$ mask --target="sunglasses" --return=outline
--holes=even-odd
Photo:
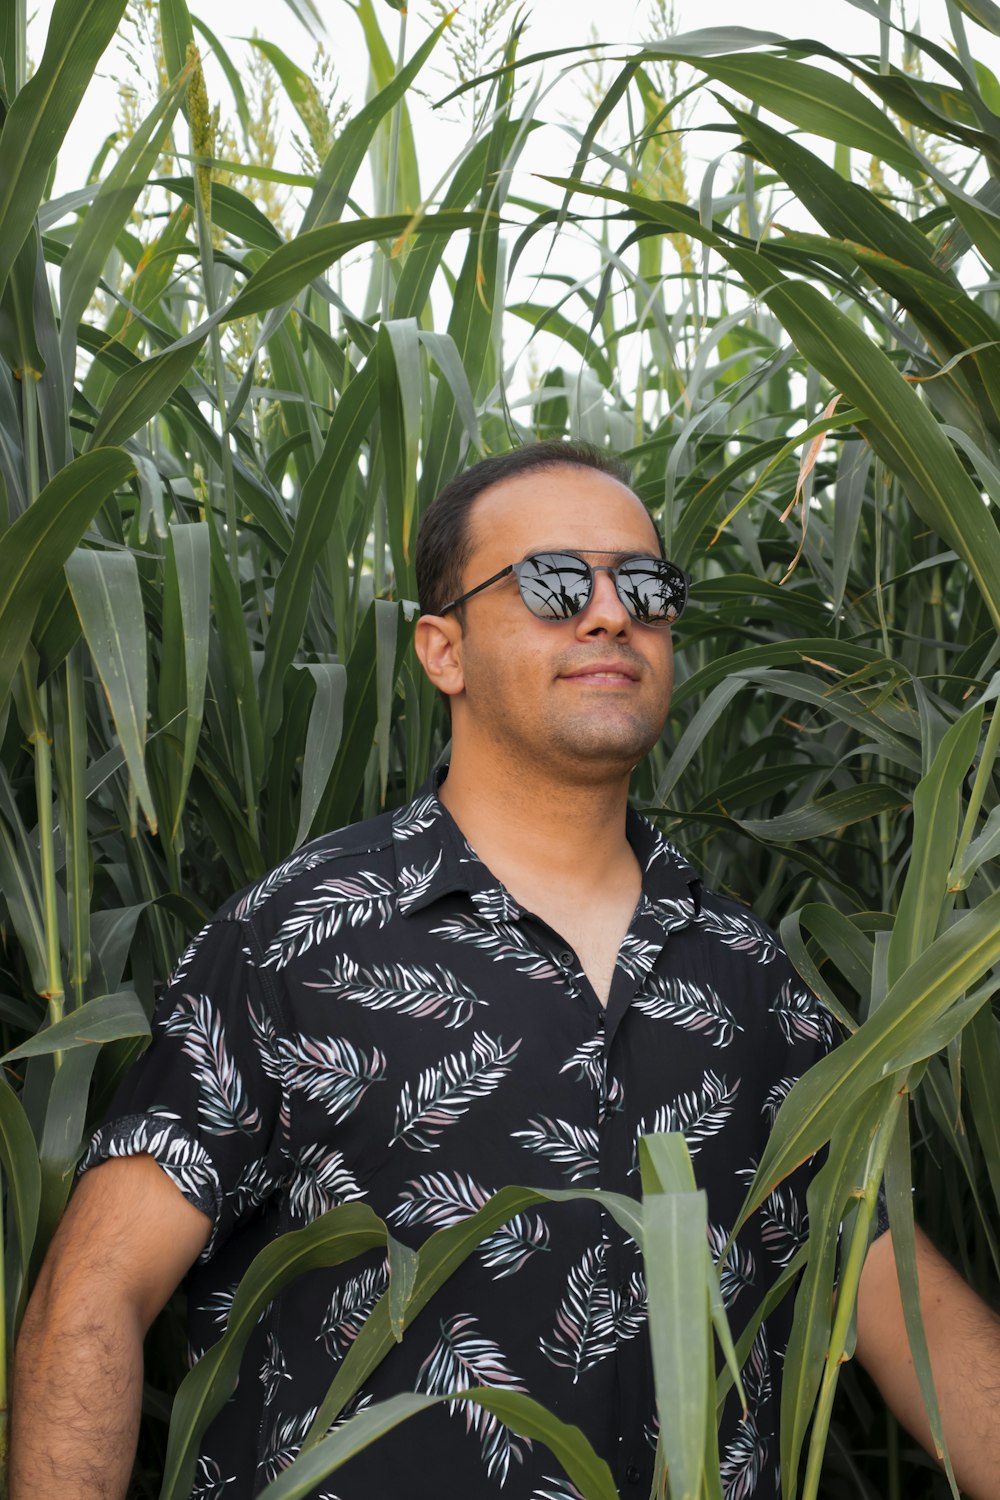
[[[586,609],[593,594],[595,573],[603,571],[611,575],[620,601],[634,620],[645,625],[670,625],[680,617],[687,599],[688,579],[683,570],[667,560],[646,556],[627,557],[617,564],[592,566],[584,560],[587,555],[618,555],[599,552],[550,551],[537,553],[506,567],[480,584],[447,603],[439,612],[443,615],[511,573],[516,577],[521,599],[532,614],[543,620],[560,621],[574,618]]]

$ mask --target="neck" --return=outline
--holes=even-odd
[[[442,801],[478,855],[497,877],[516,894],[518,885],[541,880],[555,882],[564,890],[584,891],[605,885],[611,872],[634,865],[634,857],[626,839],[625,823],[628,787],[628,773],[589,783],[548,776],[543,768],[489,766],[488,772],[474,772],[464,757],[455,756],[439,793]]]

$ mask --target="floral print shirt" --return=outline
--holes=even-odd
[[[208,1246],[188,1277],[190,1337],[195,1358],[222,1334],[235,1287],[255,1254],[276,1237],[345,1202],[365,1202],[410,1246],[471,1214],[499,1187],[599,1188],[639,1197],[637,1138],[648,1131],[683,1130],[708,1204],[711,1248],[721,1253],[779,1105],[794,1081],[833,1045],[832,1019],[799,980],[773,934],[743,908],[702,888],[696,873],[648,821],[630,811],[626,831],[643,871],[643,891],[620,949],[606,1010],[562,937],[515,901],[477,857],[429,786],[406,808],[315,840],[224,907],[183,954],[157,1009],[153,1044],[127,1077],[81,1168],[113,1156],[148,1153],[214,1225]],[[657,1437],[642,1259],[632,1239],[592,1201],[578,1200],[526,1210],[487,1237],[416,1318],[350,1404],[355,1411],[403,1390],[441,1393],[481,1384],[528,1392],[585,1434],[609,1464],[622,1497],[647,1500]],[[208,1430],[196,1468],[195,1500],[249,1500],[292,1461],[345,1354],[388,1280],[382,1251],[302,1275],[273,1300],[250,1339],[235,1393]],[[409,1500],[439,1500],[443,1488],[468,1500],[569,1500],[576,1494],[549,1450],[514,1434],[484,1410],[457,1402],[430,1407],[354,1457],[315,1492],[317,1500],[363,1500],[405,1493]],[[744,1372],[749,1414],[730,1403],[720,1435],[725,1500],[777,1498],[780,1372],[792,1311],[787,1297],[763,1324]],[[742,1232],[722,1272],[722,1290],[736,1335],[805,1237],[808,1166],[780,1186]]]

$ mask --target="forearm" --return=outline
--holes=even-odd
[[[945,1439],[959,1485],[970,1500],[996,1500],[1000,1455],[1000,1320],[918,1231],[918,1260],[922,1313]],[[935,1448],[907,1340],[890,1244],[886,1244],[888,1263],[877,1271],[882,1283],[869,1287],[869,1298],[879,1297],[879,1317],[866,1316],[865,1302],[859,1301],[859,1356],[878,1384],[887,1404],[905,1428],[933,1454]]]
[[[35,1298],[29,1307],[18,1343],[13,1384],[9,1500],[123,1500],[129,1484],[137,1440],[142,1392],[142,1328],[137,1318],[121,1306],[114,1307],[110,1288],[102,1304],[92,1294],[84,1306],[47,1305],[44,1295]]]

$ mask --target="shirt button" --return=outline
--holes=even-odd
[[[631,1484],[637,1484],[641,1478],[641,1472],[636,1464],[630,1463],[627,1467],[625,1473],[626,1480]]]
[[[572,967],[574,960],[574,954],[569,950],[563,950],[558,956],[558,963],[563,967]]]

